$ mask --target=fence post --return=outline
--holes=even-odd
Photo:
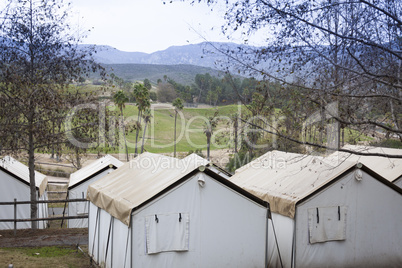
[[[18,199],[14,198],[14,236],[16,236],[17,224],[17,220],[16,222],[17,216],[17,200]]]

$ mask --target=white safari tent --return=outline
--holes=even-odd
[[[68,187],[68,199],[75,199],[86,198],[86,196],[88,185],[102,178],[119,167],[123,165],[123,163],[114,157],[110,155],[105,156],[100,158],[86,166],[71,174]],[[75,216],[88,215],[88,202],[70,202],[68,206],[68,216]],[[88,219],[68,219],[68,228],[88,228]]]
[[[270,203],[272,218],[269,225],[269,237],[276,237],[277,245],[270,238],[268,247],[269,267],[399,267],[402,262],[402,237],[400,225],[402,221],[402,190],[364,165],[353,162],[343,161],[334,166],[328,165],[322,158],[295,154],[272,151],[239,169],[230,180],[249,192]]]
[[[0,202],[13,202],[15,198],[18,201],[30,201],[30,186],[29,171],[28,167],[10,156],[6,156],[0,160]],[[37,195],[37,200],[47,200],[47,179],[45,175],[35,171],[35,184]],[[29,204],[17,205],[17,219],[30,219],[31,217]],[[14,207],[11,205],[5,205],[0,207],[0,219],[14,219]],[[38,209],[37,218],[44,218],[48,217],[48,205],[45,203],[41,203],[37,205]],[[0,229],[14,229],[14,222],[0,222]],[[31,222],[17,222],[17,229],[22,229],[31,228]],[[42,229],[47,227],[47,221],[38,221],[38,228]]]
[[[96,262],[107,267],[266,267],[267,226],[268,204],[238,187],[219,174],[219,170],[210,165],[207,161],[193,154],[181,160],[165,156],[148,153],[144,153],[107,176],[88,186],[88,197],[90,201],[89,224],[89,253]]]
[[[369,153],[373,154],[386,155],[402,156],[402,149],[396,149],[380,147],[362,146],[351,145],[347,145],[342,148],[348,150],[358,153],[359,154],[354,154],[343,152],[335,152],[324,159],[329,160],[331,164],[344,161],[352,161],[356,163],[361,163],[368,167],[389,181],[397,185],[402,188],[402,158],[394,158],[375,156],[376,155],[371,156],[363,155]]]

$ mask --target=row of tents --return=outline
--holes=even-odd
[[[338,152],[326,157],[271,151],[237,170],[233,176],[202,158],[194,154],[180,160],[166,156],[148,153],[143,154],[128,163],[123,163],[110,156],[106,156],[71,175],[69,187],[69,198],[87,197],[89,204],[69,205],[69,215],[89,214],[88,220],[68,220],[69,227],[88,227],[89,239],[88,250],[93,259],[103,267],[149,267],[153,266],[186,267],[363,267],[398,267],[402,261],[402,230],[399,225],[402,221],[402,159],[354,155]],[[350,150],[382,154],[400,155],[402,150],[379,148],[345,147]]]
[[[15,198],[18,201],[30,201],[30,187],[29,170],[27,166],[10,156],[6,156],[0,160],[0,202],[13,202]],[[86,198],[86,192],[89,184],[101,178],[122,165],[124,163],[109,155],[100,158],[83,168],[70,175],[67,194],[67,199],[79,199]],[[48,177],[40,172],[35,171],[35,185],[37,196],[37,200],[42,201],[48,200]],[[70,202],[67,207],[67,216],[79,216],[88,215],[88,202]],[[30,204],[19,204],[16,210],[17,214],[16,219],[30,219]],[[14,219],[14,207],[11,205],[4,205],[0,207],[0,219]],[[88,219],[69,219],[66,224],[70,228],[88,228]],[[47,203],[39,203],[37,217],[40,218],[49,218],[49,209]],[[14,229],[14,223],[11,221],[7,222],[0,222],[0,230],[10,229]],[[31,221],[17,222],[17,229],[24,229],[31,228]],[[42,220],[38,222],[38,229],[46,229],[49,223],[47,220]]]

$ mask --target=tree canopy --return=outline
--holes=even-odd
[[[306,0],[296,1],[262,0],[240,1],[226,1],[225,23],[221,29],[228,37],[239,32],[243,37],[243,41],[247,43],[257,35],[266,36],[265,45],[257,47],[240,46],[236,49],[216,48],[222,53],[227,55],[229,66],[228,71],[235,70],[267,80],[280,82],[293,98],[284,111],[291,110],[306,120],[317,111],[321,111],[315,122],[309,121],[325,135],[324,125],[337,123],[339,131],[337,138],[342,137],[341,132],[346,128],[352,129],[366,135],[374,135],[380,139],[391,136],[398,137],[402,142],[402,85],[401,78],[402,46],[402,2],[395,0],[358,1],[340,0]],[[339,141],[331,145],[324,145],[324,138],[314,142],[307,142],[295,136],[291,138],[276,131],[277,136],[316,148],[339,149],[341,145]],[[299,127],[294,132],[303,132],[307,128],[301,124],[294,124]],[[335,109],[329,109],[333,103],[337,104]],[[210,4],[218,1],[208,0]]]
[[[34,167],[35,163],[35,151],[50,148],[52,144],[60,144],[66,142],[66,134],[61,126],[69,109],[77,105],[91,101],[91,94],[85,94],[72,90],[70,85],[83,80],[90,71],[101,69],[91,58],[93,50],[85,51],[77,47],[78,41],[76,33],[72,31],[67,19],[68,11],[68,5],[61,0],[8,0],[5,9],[0,11],[0,141],[1,151],[9,153],[14,152],[25,152],[28,156],[28,165],[30,174],[31,194],[31,201],[36,200]],[[35,204],[31,204],[31,217],[35,219],[37,209]],[[36,228],[36,222],[32,221],[32,228]]]

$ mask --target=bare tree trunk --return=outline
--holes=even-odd
[[[33,134],[32,127],[30,128],[29,139],[28,160],[29,175],[30,183],[30,201],[35,201],[37,200],[37,196],[35,178],[35,172],[34,168],[35,168],[34,147],[34,139]],[[30,207],[31,213],[31,219],[33,219],[37,218],[37,204],[35,203],[31,203]],[[33,229],[37,229],[37,222],[32,220],[31,224],[31,228]]]
[[[147,124],[149,122],[145,121],[145,123],[143,135],[142,139],[141,154],[142,154],[144,150],[144,145],[146,132]]]
[[[128,150],[126,138],[125,128],[124,121],[123,109],[121,108],[120,107],[121,117],[121,124],[123,128],[123,134],[125,146],[126,156],[126,160],[128,163],[129,159]],[[137,146],[136,149],[137,151]]]
[[[237,149],[238,145],[237,143],[238,141],[238,118],[235,119],[234,127],[234,131],[235,145],[234,143],[235,147],[235,153],[239,152],[238,151],[238,147]]]
[[[341,147],[343,147],[345,143],[344,138],[344,127],[342,127],[341,130]]]
[[[124,118],[122,114],[121,119],[121,123],[123,127],[123,135],[125,144],[126,158],[127,163],[129,160],[128,149],[126,139],[125,129],[124,122]],[[137,147],[136,148],[137,150]]]
[[[139,128],[138,128],[141,124],[141,111],[139,111],[138,116],[138,123],[136,131],[136,135],[135,150],[135,156],[137,156],[138,152],[138,148],[137,146],[139,134]]]
[[[79,168],[80,170],[82,166],[81,165],[79,150],[79,148],[80,147],[76,146],[74,147],[76,162],[77,171]]]
[[[177,140],[176,134],[176,130],[177,114],[177,110],[175,113],[175,121],[174,136],[174,157],[176,157],[176,138]]]
[[[209,162],[210,158],[210,146],[211,134],[209,133],[207,133],[206,137],[207,135],[207,159]]]

